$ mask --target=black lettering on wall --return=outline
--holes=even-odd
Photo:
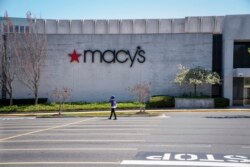
[[[133,66],[136,60],[140,63],[144,63],[146,60],[145,53],[144,49],[143,51],[139,45],[133,55],[129,50],[117,50],[119,51],[113,50],[106,50],[102,52],[103,51],[97,50],[84,50],[83,56],[84,62],[85,63],[86,63],[89,56],[90,56],[93,64],[96,61],[95,58],[97,55],[97,57],[99,56],[100,63],[104,62],[109,64],[118,62],[119,63],[125,63],[129,61],[130,61],[130,67],[134,67]]]
[[[115,55],[115,50],[107,50],[103,52],[102,57],[104,62],[109,63],[115,63],[116,57],[115,58],[116,53]],[[107,56],[110,57],[112,58],[109,60],[107,60]]]
[[[135,53],[134,54],[133,58],[128,50],[129,54],[129,55],[131,62],[130,68],[131,67],[132,67],[136,58],[136,57],[138,53],[139,50],[140,52],[140,46],[138,46]]]
[[[115,57],[116,55],[116,58],[117,62],[122,63],[126,63],[127,62],[129,58],[128,57],[122,60],[120,59],[122,55],[123,57],[130,54],[128,54],[128,51],[123,50],[119,50],[118,52],[117,50]]]
[[[146,59],[144,55],[145,54],[145,51],[144,50],[141,50],[138,52],[138,54],[140,58],[137,58],[137,59],[139,63],[144,63]],[[140,58],[142,58],[140,59]]]
[[[100,63],[102,63],[102,58],[103,60],[102,56],[102,52],[99,50],[93,50],[95,51],[89,50],[85,50],[84,53],[84,62],[85,64],[87,59],[87,55],[93,56],[92,57],[92,63],[96,62],[95,61],[95,56],[98,55],[99,55],[100,59]]]

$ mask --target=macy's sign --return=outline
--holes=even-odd
[[[129,63],[130,67],[134,67],[133,66],[135,62],[142,63],[143,63],[146,61],[145,52],[146,51],[142,50],[140,46],[137,46],[136,50],[133,54],[131,51],[127,50],[103,50],[105,51],[97,50],[85,50],[84,49],[83,54],[80,54],[76,52],[76,50],[69,54],[67,55],[71,58],[70,62],[74,62],[75,61],[79,63],[79,57],[82,55],[83,55],[83,62],[86,63],[90,60],[93,64],[95,61],[99,61],[101,63],[109,63],[107,64],[114,63]]]

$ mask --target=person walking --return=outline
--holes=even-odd
[[[111,119],[114,114],[114,120],[118,120],[117,119],[116,115],[115,110],[117,106],[117,104],[115,100],[115,96],[111,96],[109,100],[109,102],[111,106],[111,113],[109,119]]]

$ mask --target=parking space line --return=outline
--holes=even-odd
[[[171,147],[180,148],[178,147],[183,148],[183,147],[198,148],[209,148],[213,147],[210,145],[206,145],[204,144],[205,145],[198,144],[200,145],[192,144],[186,144],[188,145],[181,144],[177,144],[179,145],[175,144],[171,145],[171,144],[162,145],[156,144],[148,144],[144,146],[153,147]]]
[[[112,143],[113,142],[128,143],[135,143],[133,142],[142,143],[147,141],[145,140],[91,140],[93,139],[89,140],[27,140],[23,139],[25,140],[8,140],[3,142],[8,143],[22,143],[37,142],[41,143],[52,142],[78,142],[87,143],[85,142],[92,143],[103,143],[101,142],[105,143],[110,142]]]
[[[85,119],[80,121],[68,123],[63,125],[55,126],[48,128],[40,130],[38,130],[30,132],[17,135],[5,138],[0,139],[0,142],[11,139],[23,136],[27,136],[27,135],[41,132],[50,130],[54,129],[68,126],[80,123],[86,121],[92,120],[96,118],[94,116],[93,118]]]
[[[36,119],[36,117],[0,117],[0,121],[4,121],[15,120],[29,120]]]
[[[250,146],[241,146],[241,148],[246,149],[250,149]]]
[[[116,128],[103,129],[101,128],[86,128],[82,127],[81,129],[58,129],[56,130],[69,131],[80,131],[78,132],[85,131],[149,131],[153,129],[147,128],[137,128],[133,129],[129,128],[120,128],[122,129]]]
[[[23,148],[25,149],[0,149],[0,151],[137,151],[137,148],[25,148],[27,149]]]
[[[81,129],[62,129],[64,128],[59,129],[55,128],[49,129],[50,130],[56,129],[58,131],[75,131],[79,132],[84,131],[149,131],[153,129],[148,128],[132,128],[134,129],[128,128],[120,128],[122,129],[116,128],[103,129],[99,128],[86,128],[82,127]],[[15,129],[11,130],[7,129],[9,130],[2,130],[2,132],[13,132],[30,131],[26,129],[14,130]],[[28,135],[33,134],[35,133],[31,133]],[[43,130],[40,131],[43,132]],[[1,143],[1,138],[0,141]]]
[[[132,133],[98,133],[88,132],[88,134],[86,135],[90,136],[147,136],[151,134],[149,133],[135,133],[132,135],[130,134]],[[42,133],[38,134],[32,134],[30,135],[43,136],[47,136],[51,134],[51,135],[56,136],[73,136],[71,135],[77,136],[81,136],[84,134],[74,133],[51,133],[47,134],[49,133],[41,134]]]
[[[91,162],[1,162],[0,165],[64,165],[62,164],[70,165],[81,164],[79,165],[84,164],[82,165],[86,164],[90,164],[89,165],[93,164],[94,165],[99,165],[97,164],[101,165],[103,164],[104,165],[116,165],[121,163],[118,161],[109,162],[107,161],[101,162],[95,161],[97,162],[93,161],[94,162],[89,161]]]
[[[4,127],[0,128],[1,131],[8,130],[12,130],[27,129],[32,129],[47,128],[52,126],[31,126],[21,127],[17,126],[19,127]]]
[[[25,129],[17,129],[19,130],[15,129],[10,129],[12,130],[9,129],[7,130],[1,130],[1,133],[6,132],[12,132],[25,131],[31,131],[28,129],[29,130]]]
[[[108,124],[102,125],[89,125],[79,124],[81,125],[77,127],[158,127],[155,125],[133,125],[135,124],[131,125],[107,125]],[[27,128],[33,129],[38,128],[42,128],[42,127],[46,128],[47,127],[51,127],[51,125],[39,126],[35,126],[29,125],[31,126],[25,126],[9,127],[1,127],[0,130],[11,130],[16,128],[20,129]],[[73,129],[76,126],[72,126]]]
[[[147,125],[149,124],[145,125],[136,125],[132,124],[130,125],[125,124],[123,125],[117,125],[119,124],[111,125],[106,124],[104,125],[96,125],[92,124],[94,125],[88,125],[90,124],[87,125],[83,124],[79,124],[85,127],[157,127],[157,125]]]

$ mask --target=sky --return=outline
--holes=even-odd
[[[6,10],[8,13],[9,17],[26,17],[27,10],[31,12],[33,17],[47,19],[150,19],[173,18],[182,18],[190,16],[219,16],[239,14],[250,14],[250,0],[0,0],[0,16],[4,16]]]

